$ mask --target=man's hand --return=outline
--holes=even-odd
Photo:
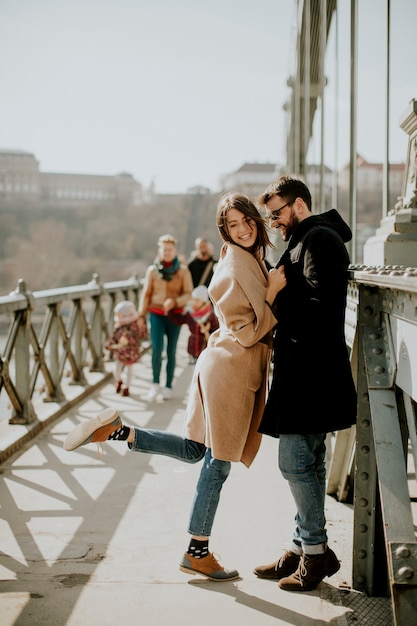
[[[271,269],[268,275],[268,284],[265,299],[268,304],[272,305],[275,299],[277,294],[286,286],[286,279],[283,265],[278,268]]]

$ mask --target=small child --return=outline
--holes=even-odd
[[[131,383],[133,372],[133,364],[139,361],[141,354],[141,340],[144,336],[144,332],[141,331],[138,324],[138,314],[133,303],[126,300],[118,303],[114,310],[114,328],[110,340],[106,343],[106,348],[113,352],[113,357],[115,361],[115,373],[114,371],[116,393],[120,393],[124,396],[129,396],[129,388]],[[122,371],[126,367],[126,383],[123,389],[122,376]]]
[[[190,358],[189,359],[190,364],[194,364],[202,351],[207,345],[209,335],[219,327],[219,324],[208,296],[208,291],[206,286],[200,285],[193,290],[191,299],[183,313],[174,313],[171,311],[167,314],[170,320],[177,325],[188,324],[190,331],[187,350]]]

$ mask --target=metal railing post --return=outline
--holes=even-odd
[[[12,424],[28,424],[32,422],[36,419],[31,400],[30,391],[30,330],[32,306],[32,294],[26,289],[26,284],[23,280],[19,280],[15,293],[24,295],[27,301],[27,306],[25,310],[15,312],[15,322],[17,325],[17,331],[14,351],[15,367],[15,389],[20,405],[20,409],[14,408],[12,415],[9,421]]]

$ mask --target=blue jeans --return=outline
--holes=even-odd
[[[283,476],[288,482],[296,505],[295,528],[291,548],[295,553],[318,554],[323,553],[327,547],[326,521],[324,511],[326,482],[325,455],[326,449],[325,444],[326,432],[312,435],[288,434],[280,434],[279,451],[279,467]]]
[[[204,459],[195,493],[190,516],[188,531],[190,535],[209,537],[211,532],[220,497],[222,487],[230,472],[231,463],[213,458],[211,454],[211,450],[202,444],[165,431],[134,428],[134,442],[127,445],[134,451],[167,456],[189,463],[196,463]]]
[[[152,360],[153,382],[159,384],[162,364],[162,355],[164,347],[164,338],[167,337],[166,356],[167,354],[166,375],[166,387],[171,388],[174,376],[176,364],[176,352],[181,326],[174,324],[167,316],[150,313],[150,331],[152,347]]]

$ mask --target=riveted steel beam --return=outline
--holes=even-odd
[[[417,366],[417,351],[413,351],[417,329],[414,305],[416,293],[399,291],[394,294],[385,287],[361,284],[359,288],[358,323],[359,352],[358,357],[358,410],[354,509],[355,515],[353,569],[353,586],[371,595],[382,595],[387,581],[389,586],[386,591],[392,595],[395,624],[417,623],[417,545],[410,499],[404,441],[410,429],[414,429],[411,439],[416,439],[414,412],[411,399],[399,385],[406,386]],[[399,363],[403,355],[404,364]]]

